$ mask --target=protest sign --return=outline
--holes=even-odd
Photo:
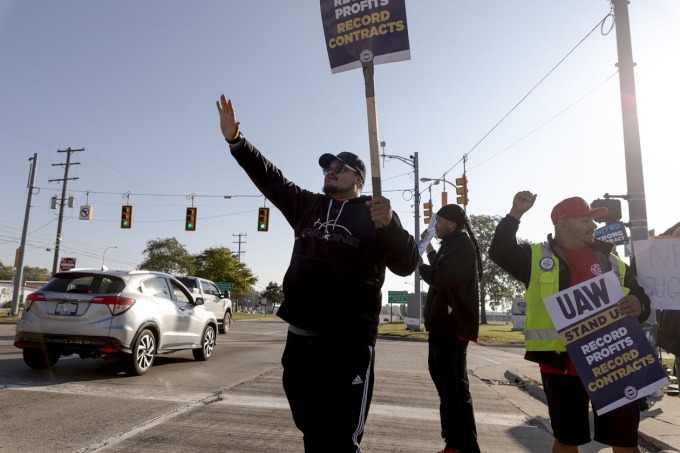
[[[436,215],[432,215],[430,219],[428,226],[425,231],[422,238],[418,241],[418,245],[419,255],[423,254],[427,246],[435,235]]]
[[[320,0],[321,15],[332,74],[362,67],[360,59],[363,53],[372,55],[372,61],[376,64],[410,60],[410,52],[406,17],[405,0],[383,0],[379,1],[351,0]]]
[[[668,378],[636,318],[621,315],[615,305],[624,295],[616,275],[611,271],[542,299],[591,400],[593,410],[600,415],[662,389],[668,384]]]
[[[628,243],[628,236],[624,224],[620,222],[616,222],[596,229],[594,235],[595,239],[603,240],[603,241],[612,243],[616,245],[623,245]]]
[[[382,194],[378,145],[379,141],[374,82],[374,64],[394,62],[410,59],[410,54],[405,6],[405,0],[320,0],[321,14],[325,37],[331,68],[333,74],[356,68],[362,68],[364,77],[367,109],[370,162],[373,197],[378,197]],[[383,226],[379,221],[374,224],[379,228]]]
[[[641,240],[633,242],[635,263],[638,281],[650,298],[652,309],[661,309],[680,310],[680,238],[664,238]]]

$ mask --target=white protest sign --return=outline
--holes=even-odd
[[[660,238],[634,241],[633,246],[638,281],[650,298],[652,309],[665,309],[680,310],[680,239],[672,238]]]
[[[589,396],[594,410],[600,415],[662,389],[668,385],[668,379],[637,319],[619,314],[617,303],[624,295],[617,276],[611,271],[542,299]]]
[[[424,237],[418,241],[418,245],[419,255],[423,254],[427,246],[430,242],[434,236],[435,232],[436,218],[436,214],[430,217],[430,221],[426,230],[424,233]]]

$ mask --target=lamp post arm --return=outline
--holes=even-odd
[[[102,257],[102,266],[104,266],[106,252],[110,249],[113,248],[117,248],[117,246],[108,246],[104,251]]]

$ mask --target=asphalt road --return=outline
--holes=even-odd
[[[149,452],[302,452],[302,438],[292,421],[281,383],[280,358],[285,340],[286,324],[277,319],[233,322],[230,334],[219,336],[215,355],[207,362],[194,362],[190,352],[181,352],[159,358],[150,372],[140,377],[126,377],[114,364],[92,359],[62,358],[52,370],[32,371],[23,364],[21,352],[12,345],[14,325],[0,325],[0,452]],[[427,343],[381,339],[376,346],[376,385],[362,446],[364,452],[435,452],[443,447],[439,429],[438,398],[427,371]],[[522,348],[470,346],[468,365],[481,449],[485,452],[550,452],[552,441],[545,405],[505,380],[505,370],[521,360]],[[609,451],[590,444],[583,452]]]

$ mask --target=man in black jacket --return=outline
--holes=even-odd
[[[440,420],[445,447],[440,453],[479,453],[475,420],[466,367],[466,355],[469,341],[477,341],[479,329],[479,280],[482,275],[481,255],[478,244],[464,210],[459,205],[446,205],[436,213],[435,237],[441,239],[440,248],[436,252],[430,242],[425,248],[429,264],[424,264],[422,260],[419,269],[421,277],[429,286],[425,304],[424,317],[425,326],[428,333],[428,368],[440,399]]]
[[[533,205],[537,196],[529,191],[520,191],[514,196],[511,211],[497,225],[489,250],[489,257],[504,270],[526,286],[525,300],[527,301],[525,335],[526,350],[525,359],[539,363],[554,436],[552,453],[577,453],[580,445],[590,442],[589,397],[543,303],[543,298],[612,270],[619,278],[625,296],[617,302],[618,312],[623,316],[636,317],[641,323],[650,315],[650,301],[628,266],[612,253],[613,244],[594,239],[595,219],[607,215],[607,208],[591,208],[586,201],[579,197],[568,198],[555,205],[551,213],[551,219],[555,229],[555,236],[549,235],[545,243],[518,242],[516,235],[522,217]],[[600,415],[594,413],[594,440],[612,446],[613,453],[639,453],[638,434],[640,416],[637,400]]]
[[[289,324],[286,345],[282,356],[283,384],[295,424],[303,434],[305,452],[359,452],[374,385],[374,353],[382,301],[381,291],[387,267],[397,275],[406,276],[414,272],[419,261],[416,240],[405,230],[385,197],[361,196],[366,174],[364,162],[352,153],[324,154],[318,159],[324,178],[323,194],[312,193],[292,183],[241,134],[232,103],[222,95],[217,103],[222,134],[228,143],[232,155],[258,188],[280,211],[294,230],[295,240],[291,260],[283,281],[284,300],[276,314]],[[345,315],[340,322],[332,321],[339,306]]]

